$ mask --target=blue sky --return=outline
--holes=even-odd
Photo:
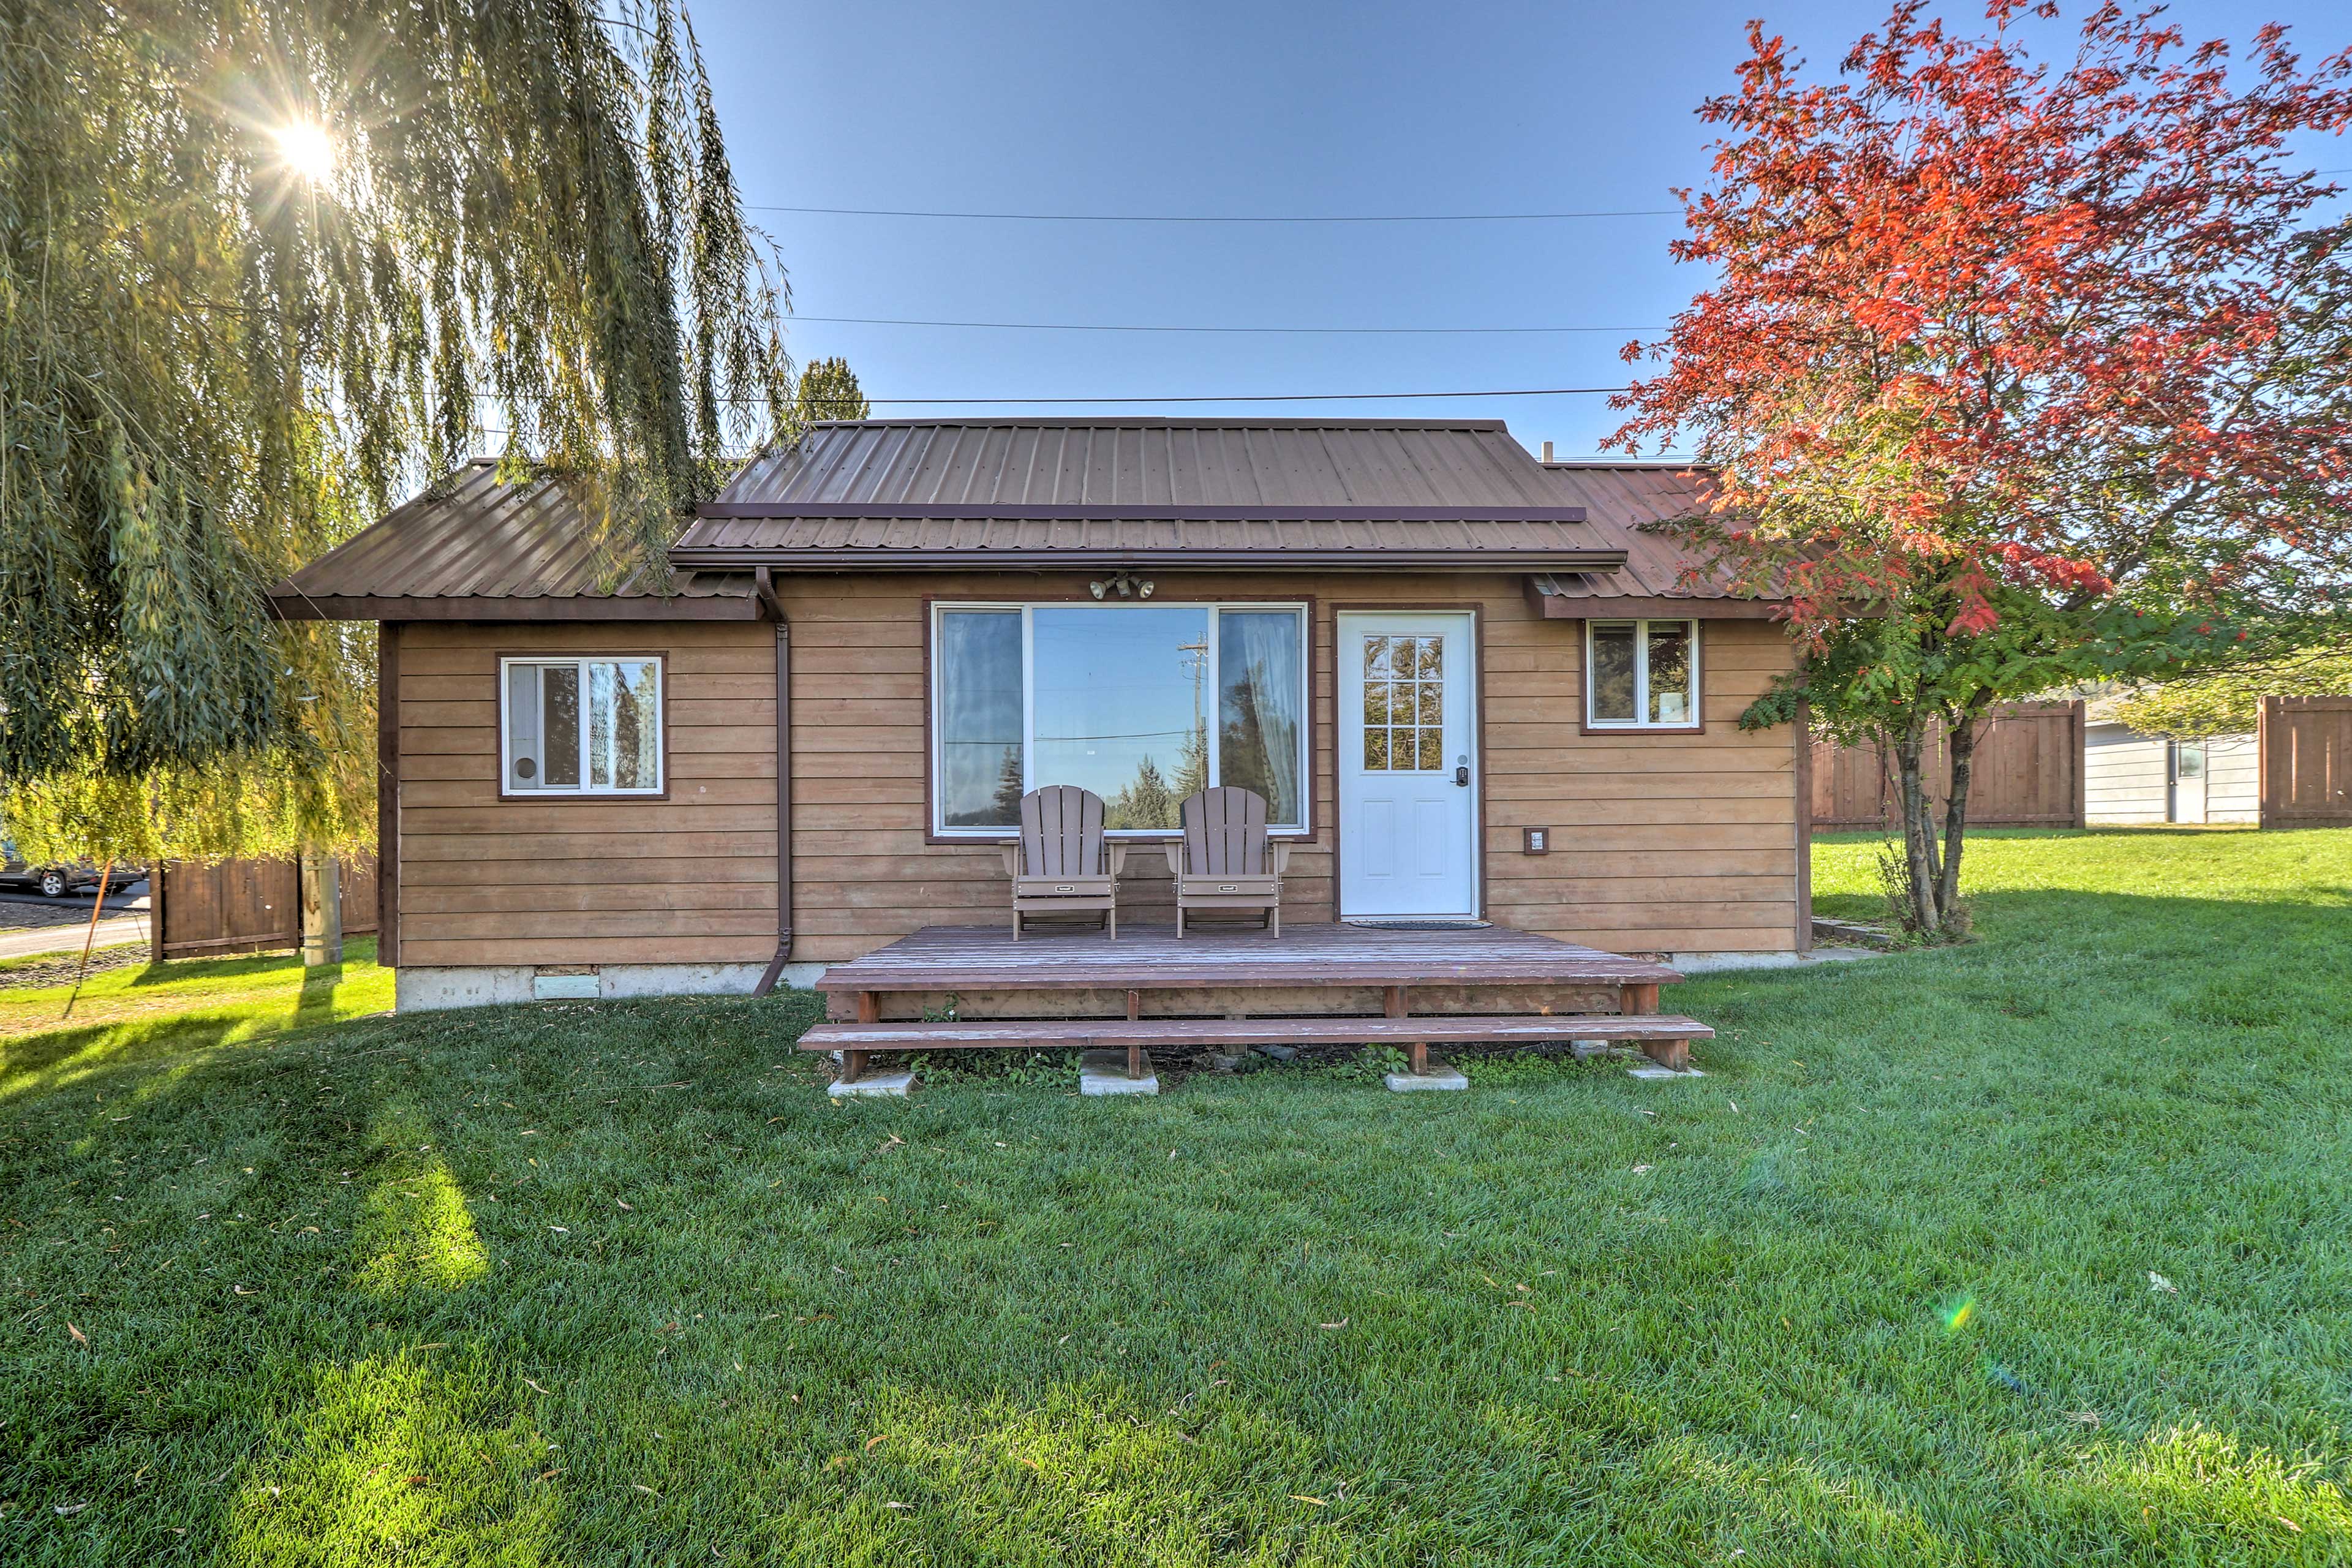
[[[1269,216],[1633,210],[1671,207],[1667,188],[1703,178],[1707,134],[1693,109],[1733,83],[1748,16],[1760,15],[1825,70],[1886,12],[1885,0],[1590,5],[752,4],[706,0],[692,11],[749,205],[1106,214]],[[1621,217],[1534,223],[1192,225],[945,221],[760,211],[792,274],[796,358],[845,354],[875,397],[1149,396],[1602,385],[1622,380],[1622,342],[1660,328],[1702,279],[1666,257],[1674,217]],[[1504,416],[1523,441],[1585,454],[1616,423],[1600,396],[1256,405],[1265,414]],[[1276,335],[1010,331],[866,325],[810,320],[826,315],[1024,322],[1305,327],[1595,327],[1605,331],[1536,335]],[[2263,20],[2286,21],[2311,58],[2352,43],[2341,4],[2204,2],[2174,7],[2190,35],[2245,40]],[[2352,166],[2352,145],[2315,145],[2321,167]],[[1215,405],[1103,410],[1107,413],[1233,412]]]

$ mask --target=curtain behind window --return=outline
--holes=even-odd
[[[1303,826],[1298,758],[1300,728],[1302,619],[1296,612],[1226,610],[1219,612],[1220,774],[1222,784],[1252,789],[1267,799],[1270,825]]]

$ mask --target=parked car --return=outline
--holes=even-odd
[[[21,858],[13,840],[0,840],[0,887],[30,889],[50,898],[59,898],[97,886],[102,875],[100,868],[86,861],[70,864],[31,865]],[[110,879],[110,889],[119,889],[147,875],[142,867],[116,866]]]

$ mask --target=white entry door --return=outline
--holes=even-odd
[[[1472,616],[1466,612],[1342,612],[1337,616],[1336,689],[1341,917],[1474,917],[1477,911],[1475,655]]]
[[[2182,824],[2205,824],[2207,817],[2206,746],[2200,742],[2180,741],[2170,743],[2172,808],[2170,821]]]

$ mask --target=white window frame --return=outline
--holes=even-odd
[[[499,795],[502,799],[519,801],[574,799],[582,796],[631,798],[660,796],[666,793],[667,731],[666,658],[660,654],[630,652],[585,654],[500,656],[498,673]],[[576,668],[581,692],[578,784],[519,790],[513,787],[511,774],[513,762],[509,730],[511,671],[515,667]],[[624,787],[592,784],[589,749],[593,729],[588,710],[591,665],[648,662],[654,667],[654,710],[656,724],[656,782],[652,786]]]
[[[1685,617],[1627,618],[1602,617],[1586,620],[1583,656],[1584,676],[1584,722],[1586,730],[1679,733],[1697,732],[1704,728],[1704,670],[1702,636],[1703,620]],[[1673,724],[1649,721],[1650,702],[1648,629],[1653,626],[1686,627],[1691,653],[1689,721]],[[1599,718],[1595,712],[1593,637],[1598,628],[1629,627],[1635,629],[1635,718],[1629,720]]]
[[[939,652],[942,618],[957,612],[1017,612],[1021,614],[1022,749],[1024,794],[1042,786],[1032,771],[1035,754],[1033,610],[1070,608],[1118,612],[1148,608],[1195,608],[1208,610],[1208,664],[1203,678],[1210,699],[1211,744],[1209,748],[1210,787],[1218,787],[1223,771],[1214,720],[1222,694],[1218,613],[1292,612],[1300,626],[1298,758],[1301,824],[1269,826],[1271,837],[1296,839],[1310,837],[1313,830],[1313,616],[1307,600],[1151,600],[1066,601],[934,601],[928,628],[929,743],[926,763],[929,769],[929,834],[936,838],[1001,842],[1015,826],[949,826],[944,824],[942,694],[944,672]],[[1179,829],[1107,829],[1109,838],[1152,840],[1177,837]]]

